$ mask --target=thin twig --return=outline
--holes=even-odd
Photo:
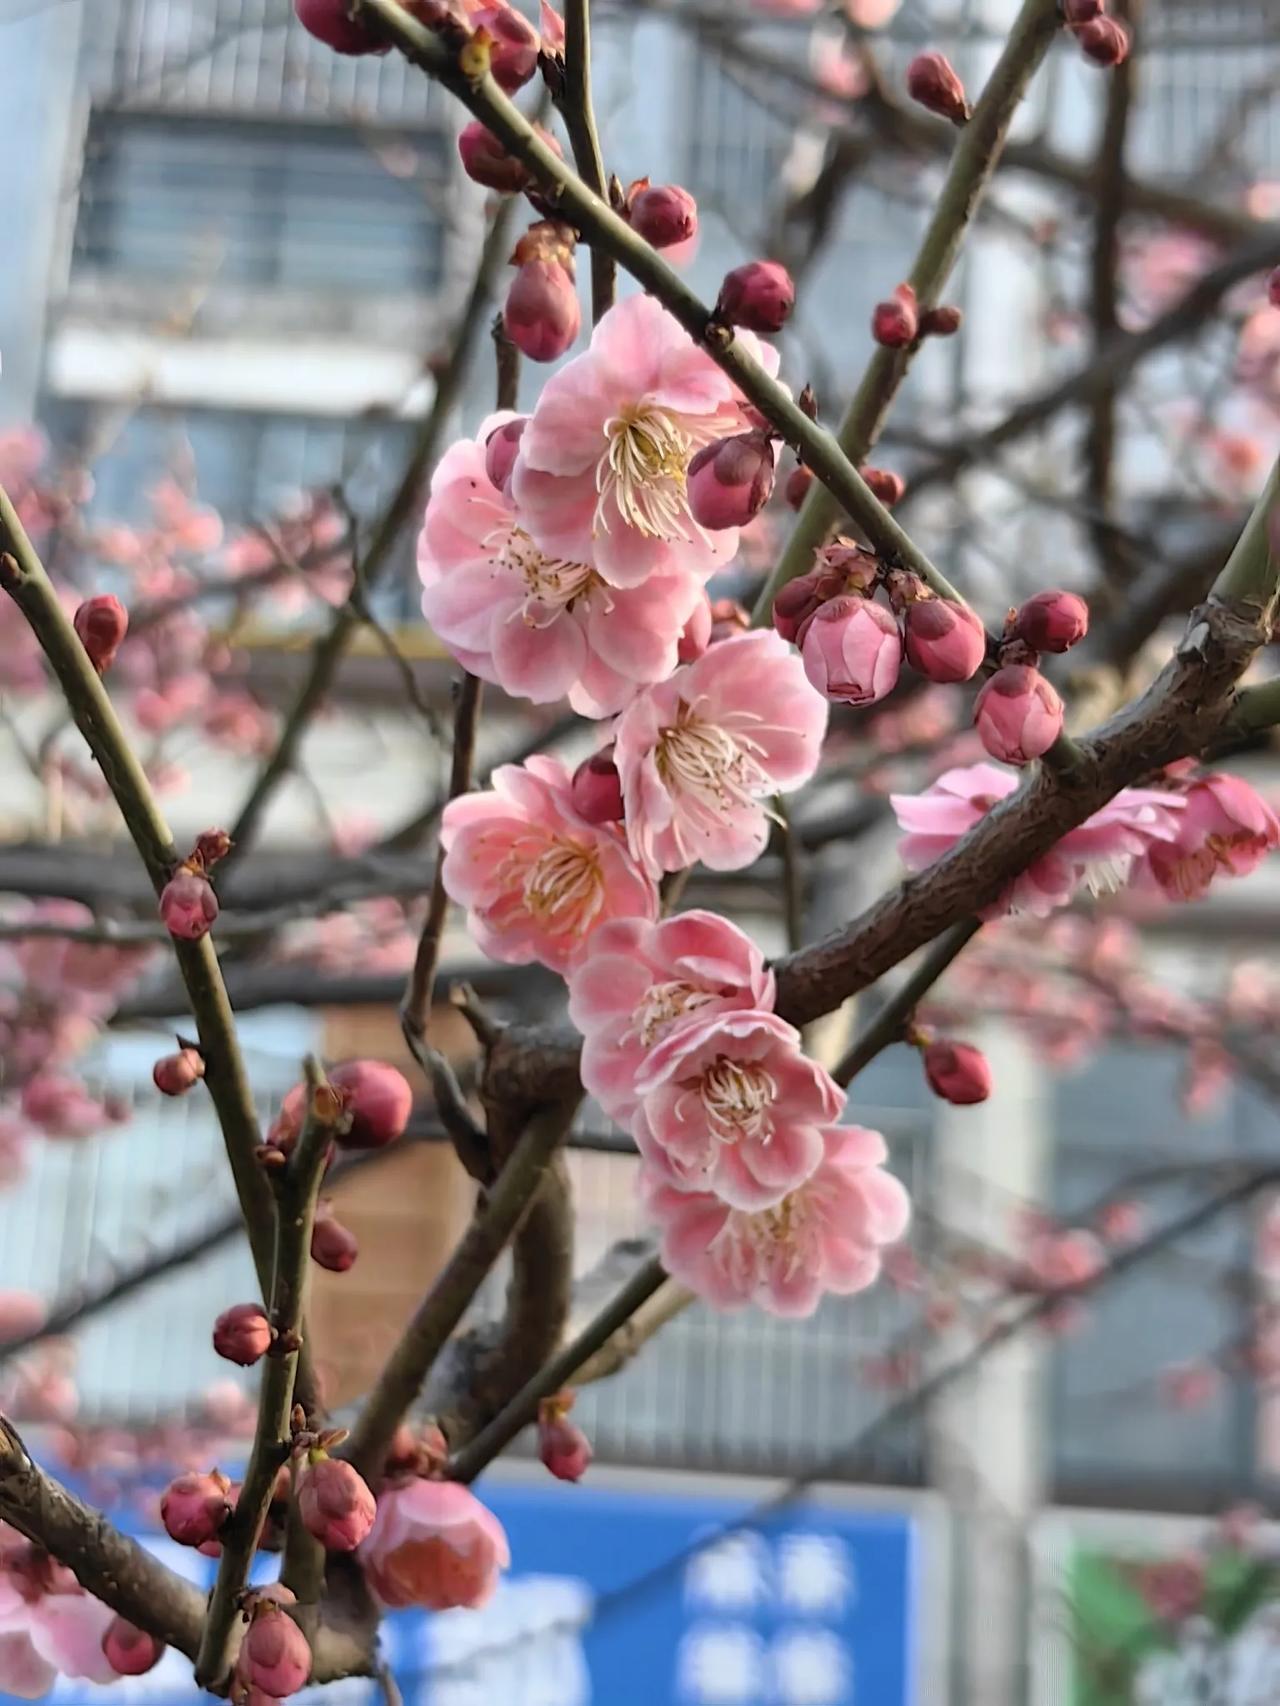
[[[230,1672],[236,1623],[248,1574],[264,1525],[279,1470],[287,1461],[291,1444],[295,1383],[311,1261],[310,1246],[315,1210],[333,1130],[332,1118],[323,1105],[327,1090],[319,1064],[310,1056],[304,1065],[308,1102],[305,1122],[295,1148],[279,1178],[277,1193],[277,1231],[270,1316],[276,1338],[266,1357],[259,1398],[257,1424],[251,1454],[235,1508],[221,1536],[222,1552],[195,1667],[196,1683],[203,1688],[217,1687]]]
[[[666,1281],[668,1276],[660,1261],[654,1257],[641,1266],[600,1311],[565,1348],[549,1360],[488,1425],[450,1461],[448,1473],[455,1480],[470,1482],[536,1417],[540,1401],[569,1385],[578,1369],[596,1355]]]
[[[593,106],[591,84],[590,0],[567,0],[564,8],[565,46],[563,81],[558,103],[569,139],[578,173],[585,185],[603,203],[607,198],[607,184]],[[611,255],[594,245],[591,250],[592,320],[596,324],[613,304],[616,290],[616,268]]]
[[[917,1005],[983,926],[979,919],[969,919],[957,925],[938,938],[914,972],[908,976],[842,1056],[831,1075],[844,1088],[888,1046],[903,1039],[908,1022]]]
[[[935,306],[955,264],[966,230],[996,169],[1008,132],[1029,82],[1061,28],[1057,0],[1025,0],[1007,42],[956,145],[953,158],[908,279],[923,307]],[[840,448],[855,466],[865,461],[919,346],[902,351],[877,346],[838,431]],[[812,487],[780,560],[757,598],[752,619],[756,627],[769,622],[777,590],[810,567],[813,552],[838,520],[841,495],[825,482]]]
[[[496,377],[495,390],[495,408],[500,411],[517,409],[521,361],[519,350],[507,334],[503,315],[498,313],[491,324],[491,336],[494,348]]]
[[[157,894],[163,889],[177,864],[177,851],[139,760],[133,752],[103,684],[88,657],[6,493],[0,491],[0,584],[22,611],[56,674],[71,713],[98,763]],[[195,1019],[205,1066],[205,1082],[215,1108],[245,1221],[263,1297],[270,1295],[275,1220],[269,1190],[255,1155],[262,1137],[213,940],[208,935],[197,941],[171,941]],[[303,1384],[312,1385],[308,1367]]]
[[[470,1225],[413,1316],[377,1378],[349,1439],[341,1451],[367,1479],[378,1475],[395,1428],[421,1388],[433,1363],[464,1315],[477,1290],[519,1224],[567,1134],[579,1098],[567,1105],[556,1103],[533,1116],[490,1192],[480,1201]]]

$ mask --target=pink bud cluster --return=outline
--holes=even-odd
[[[967,605],[935,596],[917,576],[901,571],[887,571],[874,554],[846,539],[839,539],[817,552],[814,569],[781,588],[774,601],[773,620],[777,632],[800,647],[807,678],[827,699],[862,706],[885,698],[896,686],[904,657],[919,673],[936,682],[968,681],[983,664],[987,641],[982,622]],[[888,604],[877,601],[881,589],[888,595]]]
[[[902,1235],[909,1214],[905,1191],[882,1167],[886,1148],[877,1133],[837,1124],[845,1096],[821,1067],[802,1054],[799,1035],[773,1012],[774,982],[754,944],[730,922],[711,913],[688,912],[659,923],[630,919],[605,926],[593,935],[590,952],[569,978],[570,1016],[584,1037],[582,1079],[608,1115],[629,1126],[642,1157],[642,1194],[662,1233],[664,1260],[671,1272],[720,1308],[752,1302],[782,1315],[808,1315],[826,1292],[854,1292],[873,1282],[880,1268],[880,1248]]]
[[[1088,631],[1088,609],[1083,599],[1067,591],[1049,591],[1036,595],[1010,614],[998,655],[999,666],[975,698],[974,721],[986,752],[1001,762],[1023,765],[1047,753],[1062,733],[1065,711],[1057,691],[1037,667],[1040,652],[1063,653],[1080,641]]]

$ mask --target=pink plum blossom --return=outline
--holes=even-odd
[[[1243,876],[1253,871],[1264,856],[1280,842],[1280,822],[1275,813],[1245,780],[1227,773],[1208,773],[1193,780],[1184,792],[1185,808],[1178,817],[1176,837],[1153,845],[1146,854],[1142,870],[1143,886],[1158,888],[1171,899],[1187,902],[1204,897],[1216,875]]]
[[[827,720],[827,702],[808,685],[801,660],[773,632],[755,632],[723,640],[664,682],[637,695],[617,722],[615,760],[622,780],[628,841],[637,859],[652,873],[681,869],[700,860],[713,870],[736,870],[751,864],[763,850],[768,836],[767,799],[801,786],[815,773]]]
[[[1068,903],[1081,884],[1098,893],[1117,888],[1127,880],[1134,861],[1154,843],[1174,840],[1182,805],[1179,795],[1159,790],[1126,788],[1017,876],[981,916],[990,919],[1018,912],[1044,918]],[[999,801],[1018,789],[1017,776],[986,763],[946,771],[924,793],[889,797],[900,827],[906,832],[898,850],[910,871],[922,871],[945,853]]]
[[[583,1033],[582,1076],[584,1085],[610,1117],[624,1124],[636,1108],[635,1080],[650,1050],[680,1024],[735,1010],[770,1011],[774,1003],[775,981],[756,945],[735,925],[713,913],[693,909],[657,923],[631,918],[603,925],[592,937],[590,953],[569,977],[569,1011],[572,1022]]]
[[[358,1551],[370,1588],[382,1605],[396,1609],[413,1605],[432,1610],[482,1606],[493,1596],[500,1572],[511,1565],[507,1537],[498,1519],[461,1483],[417,1478],[387,1487],[379,1494],[373,1527]]]
[[[515,502],[489,478],[487,442],[517,416],[498,414],[483,422],[476,440],[461,440],[446,453],[435,474],[417,551],[424,616],[464,667],[513,695],[544,704],[567,696],[581,715],[600,717],[619,711],[641,685],[664,680],[675,669],[681,632],[703,598],[699,576],[673,565],[627,588],[609,586],[592,563],[545,555],[532,541]]]
[[[845,1096],[824,1069],[801,1052],[799,1033],[773,1013],[743,1010],[717,1014],[678,1025],[648,1054],[636,1079],[637,1108],[632,1120],[632,1133],[650,1170],[683,1190],[710,1190],[732,1207],[755,1210],[776,1204],[814,1171],[823,1157],[822,1128],[837,1118]]]
[[[7,1545],[0,1556],[0,1690],[24,1698],[37,1699],[49,1691],[59,1675],[104,1684],[116,1681],[117,1675],[104,1654],[102,1644],[115,1613],[80,1588],[70,1571],[37,1555],[31,1547]]]
[[[444,884],[450,898],[467,909],[469,929],[481,948],[493,958],[518,965],[537,960],[562,973],[572,968],[588,950],[590,933],[613,917],[652,919],[657,915],[657,890],[629,853],[619,825],[594,825],[573,809],[571,773],[558,759],[539,754],[520,766],[503,766],[494,772],[492,788],[453,800],[445,810],[441,831]]]
[[[625,299],[607,312],[596,327],[588,350],[548,379],[523,436],[511,483],[522,524],[548,557],[592,565],[604,581],[616,587],[637,587],[655,574],[683,570],[706,578],[736,554],[738,534],[733,527],[708,535],[693,520],[686,496],[686,475],[693,456],[701,447],[751,425],[732,382],[653,298],[643,295]],[[740,333],[741,342],[772,373],[777,372],[777,352]]]
[[[717,1308],[730,1309],[750,1302],[780,1316],[803,1317],[812,1313],[824,1293],[851,1294],[872,1285],[881,1270],[881,1248],[903,1235],[909,1218],[909,1198],[900,1183],[881,1166],[887,1152],[880,1134],[858,1127],[829,1127],[823,1135],[824,1150],[818,1166],[800,1185],[771,1207],[745,1212],[706,1192],[680,1190],[653,1173],[643,1179],[646,1204],[661,1231],[662,1259],[669,1272]]]
[[[33,1293],[19,1290],[0,1291],[0,1343],[5,1345],[39,1331],[44,1325],[47,1315],[47,1308],[43,1300]]]

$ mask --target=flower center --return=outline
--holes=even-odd
[[[660,730],[654,757],[659,776],[670,792],[680,792],[718,814],[735,806],[753,803],[758,796],[772,791],[769,776],[733,734],[722,726],[699,718],[692,707],[681,701],[675,722]]]
[[[635,1011],[633,1023],[643,1046],[648,1049],[676,1019],[687,1012],[700,1008],[713,1000],[714,995],[681,981],[676,980],[651,986],[645,993]]]
[[[777,1095],[777,1083],[759,1063],[744,1062],[720,1056],[703,1072],[698,1089],[712,1136],[724,1142],[735,1142],[744,1137],[758,1138],[767,1143],[771,1131],[770,1112]]]
[[[536,628],[549,626],[566,610],[572,610],[577,599],[585,599],[604,584],[591,565],[543,555],[522,528],[514,527],[497,543],[501,564],[523,578],[527,594],[520,612],[526,625]]]
[[[529,867],[523,882],[524,909],[538,922],[572,933],[584,933],[595,921],[603,901],[603,880],[597,850],[567,839],[555,838]]]
[[[819,1258],[815,1241],[819,1233],[803,1191],[793,1191],[772,1207],[755,1211],[734,1210],[730,1215],[721,1237],[727,1242],[729,1260],[742,1265],[758,1277],[774,1268],[781,1260],[783,1273],[789,1277],[804,1265],[811,1265]]]
[[[596,485],[599,496],[594,517],[595,531],[609,531],[605,507],[610,496],[625,523],[647,537],[666,540],[689,537],[690,530],[699,532],[688,509],[685,485],[688,464],[699,445],[700,435],[685,428],[659,406],[641,401],[605,421],[607,448],[596,469]]]

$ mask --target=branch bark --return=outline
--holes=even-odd
[[[1062,25],[1056,0],[1025,0],[1008,40],[956,145],[952,163],[908,277],[922,308],[935,306],[955,264],[964,236],[999,162],[1005,138],[1025,91]],[[838,431],[839,446],[854,465],[866,460],[919,347],[919,343],[903,351],[877,346]],[[757,598],[752,620],[757,627],[770,621],[774,597],[781,587],[810,568],[814,551],[840,519],[836,493],[815,483],[807,497],[780,560]]]
[[[595,119],[591,82],[590,0],[567,0],[564,10],[565,44],[563,83],[558,104],[566,127],[577,171],[586,186],[603,203],[607,203],[607,182]],[[616,290],[616,268],[613,260],[605,251],[591,249],[592,321],[596,324],[613,303]]]

